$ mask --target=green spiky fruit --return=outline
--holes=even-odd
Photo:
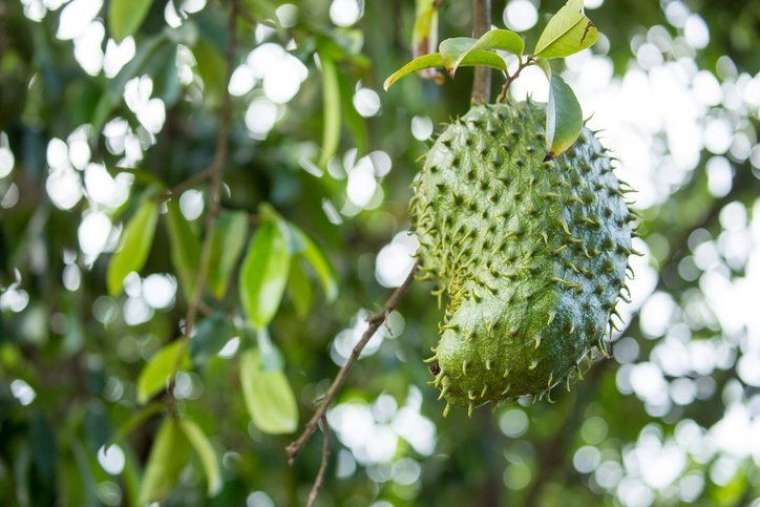
[[[606,351],[604,338],[625,282],[634,219],[624,200],[621,184],[613,173],[611,159],[592,132],[584,128],[578,141],[566,154],[545,162],[544,108],[530,103],[474,106],[464,117],[446,127],[426,156],[424,167],[415,179],[411,206],[412,224],[420,242],[420,278],[438,281],[438,294],[447,296],[440,340],[431,359],[434,382],[448,403],[470,407],[525,395],[541,396],[559,383],[569,383],[580,373],[580,365],[598,351]]]

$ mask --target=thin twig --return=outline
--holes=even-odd
[[[320,428],[323,434],[323,442],[321,462],[320,467],[309,494],[307,503],[307,507],[312,507],[314,504],[324,483],[325,477],[331,454],[330,431],[326,418],[323,414],[320,420]]]
[[[330,404],[342,387],[352,366],[358,359],[362,351],[379,327],[384,323],[388,316],[398,305],[403,295],[412,283],[417,266],[415,265],[402,285],[394,290],[386,302],[382,311],[372,316],[367,320],[368,326],[361,338],[354,347],[349,358],[339,371],[335,378],[322,399],[315,412],[299,437],[288,445],[286,449],[288,461],[291,465],[299,452],[312,436]]]
[[[475,68],[473,85],[471,95],[471,102],[478,104],[484,104],[490,102],[491,88],[491,69],[479,66]],[[472,33],[473,37],[477,39],[487,32],[491,27],[491,0],[473,0],[473,29]]]
[[[208,314],[211,309],[203,303],[202,296],[206,285],[211,255],[211,241],[215,224],[215,219],[220,211],[221,192],[224,170],[227,160],[232,104],[231,96],[226,86],[229,81],[234,69],[234,59],[238,44],[236,26],[239,9],[239,0],[231,0],[228,22],[228,40],[225,53],[226,69],[225,91],[220,114],[220,127],[217,133],[214,157],[208,169],[198,174],[209,173],[210,183],[208,194],[209,205],[205,223],[205,235],[201,252],[200,262],[186,316],[183,335],[178,339],[183,341],[186,347],[189,343],[198,313]],[[166,400],[170,410],[174,412],[174,387],[177,373],[184,355],[178,354],[173,370],[173,374],[168,384]]]
[[[213,163],[203,170],[193,175],[171,188],[165,190],[158,195],[158,199],[162,201],[181,194],[185,191],[190,189],[196,186],[210,178],[214,171],[214,166]]]
[[[519,64],[514,74],[511,75],[507,74],[507,79],[501,89],[499,94],[497,98],[497,102],[504,102],[507,98],[507,94],[511,85],[519,76],[522,71],[527,67],[536,63],[534,57],[528,57],[526,60],[518,59]]]
[[[216,140],[216,148],[214,158],[209,168],[210,176],[210,185],[208,195],[209,204],[205,222],[205,235],[202,247],[198,272],[196,278],[185,321],[186,336],[191,336],[207,280],[211,255],[211,241],[215,224],[215,220],[220,211],[220,202],[224,171],[228,155],[228,140],[230,128],[232,103],[231,96],[226,86],[230,79],[235,65],[234,59],[238,43],[236,25],[239,12],[239,0],[231,0],[228,22],[228,41],[226,49],[226,70],[225,89],[220,118],[220,126]]]

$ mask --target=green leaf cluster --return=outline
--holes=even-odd
[[[598,28],[584,15],[583,0],[570,0],[552,17],[539,38],[532,53],[526,57],[520,68],[534,64],[541,65],[550,80],[550,94],[547,112],[547,157],[551,158],[564,152],[577,140],[582,128],[582,112],[577,99],[569,86],[558,75],[552,75],[549,60],[567,57],[594,45],[599,37]],[[483,66],[499,70],[508,75],[507,63],[497,51],[502,51],[515,55],[522,62],[525,46],[524,40],[517,34],[509,30],[493,28],[477,39],[466,37],[457,37],[444,40],[440,43],[438,52],[420,55],[389,76],[384,83],[385,91],[403,77],[423,69],[442,67],[453,77],[460,66]],[[515,76],[509,78],[505,87],[509,85]]]

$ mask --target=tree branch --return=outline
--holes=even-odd
[[[208,314],[212,310],[201,300],[207,282],[211,253],[211,241],[215,224],[215,219],[221,208],[221,191],[225,166],[227,161],[232,104],[231,96],[227,87],[235,65],[234,58],[238,43],[236,25],[239,12],[239,0],[231,0],[228,18],[228,39],[225,53],[226,71],[225,90],[220,115],[220,126],[217,133],[214,157],[208,168],[168,191],[170,196],[209,178],[211,179],[208,194],[208,210],[205,221],[205,236],[203,241],[199,266],[192,295],[189,302],[185,320],[184,334],[178,339],[188,344],[198,313]],[[166,392],[166,400],[170,411],[175,411],[174,385],[183,355],[178,354]]]
[[[215,154],[211,164],[208,169],[210,180],[208,195],[208,210],[205,222],[205,235],[201,250],[200,263],[188,309],[185,321],[185,327],[186,336],[191,336],[207,280],[211,255],[211,241],[215,224],[215,220],[220,211],[221,190],[223,181],[223,177],[228,155],[228,140],[231,120],[232,100],[227,86],[235,66],[234,58],[238,43],[236,25],[239,12],[239,0],[231,0],[228,21],[228,41],[225,54],[226,64],[226,71],[225,88],[220,117],[220,126],[217,133]]]
[[[513,75],[508,75],[506,81],[502,87],[499,94],[497,98],[497,102],[503,102],[507,100],[508,96],[508,92],[511,85],[519,76],[522,71],[527,67],[536,63],[534,57],[528,57],[524,62],[520,57],[518,60],[518,67]]]
[[[175,186],[167,189],[160,193],[158,197],[160,201],[162,201],[181,194],[185,191],[192,188],[208,179],[212,176],[214,167],[212,162],[212,165],[186,179]]]
[[[471,102],[479,104],[484,104],[490,102],[491,86],[491,69],[479,66],[475,67],[473,84],[471,96]],[[472,33],[473,37],[477,39],[489,30],[491,26],[491,0],[472,0],[473,10],[473,29]]]
[[[321,463],[319,470],[309,494],[307,503],[307,507],[312,507],[317,498],[324,483],[325,476],[331,453],[330,432],[325,416],[323,415],[320,420],[320,428],[323,434],[323,443]]]
[[[361,338],[354,347],[349,358],[339,371],[335,378],[322,399],[312,417],[306,425],[300,436],[286,447],[286,452],[288,456],[288,462],[292,465],[294,459],[316,430],[319,423],[323,418],[327,409],[343,385],[353,364],[357,361],[363,349],[380,326],[384,323],[388,316],[398,305],[403,295],[412,283],[417,267],[416,263],[403,284],[394,290],[386,302],[382,311],[372,316],[367,320],[368,326]]]

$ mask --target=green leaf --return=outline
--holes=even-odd
[[[151,357],[149,361],[142,370],[138,378],[137,387],[138,403],[144,403],[150,399],[156,393],[166,388],[169,380],[178,369],[189,367],[189,360],[187,350],[187,344],[186,340],[180,339],[172,342],[166,345]]]
[[[276,9],[277,5],[273,2],[269,0],[244,0],[244,6],[247,10],[250,16],[249,18],[275,26],[279,26],[279,22],[276,13]]]
[[[471,37],[456,37],[443,40],[439,45],[438,49],[444,60],[444,65],[448,66],[452,65],[454,61],[464,54],[474,46],[477,40]]]
[[[124,278],[131,272],[139,272],[146,262],[155,232],[158,216],[158,203],[149,197],[143,199],[137,211],[126,226],[116,253],[112,257],[108,266],[107,279],[108,290],[111,295],[116,295],[120,293],[123,287]]]
[[[208,496],[214,496],[221,490],[222,484],[221,474],[216,454],[210,442],[200,427],[192,421],[183,418],[179,423],[183,431],[185,436],[192,446],[197,454],[203,466],[207,481],[207,488]]]
[[[111,37],[118,42],[135,33],[141,25],[151,6],[153,0],[109,0],[108,21]]]
[[[314,270],[322,286],[328,301],[332,301],[336,298],[338,290],[336,281],[331,267],[329,262],[315,242],[295,225],[290,224],[290,228],[293,232],[298,246],[297,250],[311,266]]]
[[[279,225],[271,220],[263,222],[251,240],[241,271],[239,285],[242,305],[250,322],[259,329],[268,325],[278,309],[287,280],[290,263],[290,253],[287,241]]]
[[[73,482],[81,481],[82,492],[81,497],[74,503],[68,504],[61,501],[61,505],[81,505],[85,507],[99,507],[103,505],[97,500],[96,483],[91,464],[92,454],[79,440],[76,436],[72,435],[69,439],[68,445],[73,456],[76,466],[64,466],[65,470]],[[28,474],[29,458],[28,447],[20,446],[14,460],[13,466],[16,483],[19,484],[19,492],[23,491],[24,496],[28,497],[27,485],[30,484]],[[17,505],[27,507],[31,504],[27,501]],[[124,447],[125,457],[129,455],[129,447]],[[70,483],[69,477],[62,477],[63,482]]]
[[[235,327],[227,316],[221,313],[216,313],[202,320],[198,324],[190,342],[190,354],[194,364],[203,364],[207,362],[210,357],[218,353],[221,349],[237,332]]]
[[[341,117],[341,103],[337,69],[332,59],[323,53],[319,53],[323,80],[323,135],[322,150],[319,162],[320,167],[325,167],[337,150],[340,141]]]
[[[506,64],[502,58],[496,53],[490,50],[474,48],[478,40],[468,37],[457,37],[443,40],[439,46],[439,52],[443,59],[443,65],[452,76],[453,76],[457,67],[472,66],[485,66],[495,68],[499,70],[506,70]]]
[[[550,61],[542,58],[536,58],[536,65],[543,71],[546,76],[548,80],[551,80],[553,74],[551,65]]]
[[[209,267],[208,286],[217,299],[221,299],[226,294],[230,276],[236,265],[246,241],[249,223],[247,215],[242,212],[224,212],[217,219],[211,238],[211,251]]]
[[[569,56],[593,45],[598,39],[598,28],[585,16],[583,6],[585,0],[569,0],[550,20],[541,35],[534,51],[535,56],[545,58],[561,58]]]
[[[561,154],[574,144],[580,134],[583,124],[582,110],[573,91],[558,74],[554,74],[550,81],[550,90],[547,110],[546,133],[548,157],[552,158]]]
[[[445,39],[440,45],[438,53],[431,53],[417,57],[399,69],[386,79],[383,86],[386,91],[398,80],[412,73],[426,68],[437,67],[444,67],[450,71],[457,60],[465,53],[469,51],[459,62],[457,67],[478,66],[484,66],[494,68],[502,71],[506,70],[506,64],[502,58],[493,51],[482,49],[476,49],[470,50],[477,40],[466,37]]]
[[[189,460],[189,448],[187,440],[177,421],[171,417],[164,420],[155,439],[149,456],[140,490],[140,504],[145,505],[151,502],[157,502],[165,499],[177,483],[181,472]]]
[[[385,92],[396,82],[400,79],[410,74],[423,69],[443,66],[443,57],[438,53],[429,53],[415,58],[397,70],[386,79],[383,85]]]
[[[268,328],[262,328],[255,331],[255,338],[260,359],[261,368],[267,371],[280,370],[283,368],[284,362],[281,353],[277,347],[273,344],[269,335]]]
[[[217,47],[203,37],[199,37],[193,49],[193,54],[196,60],[198,73],[202,79],[204,84],[205,95],[214,103],[223,97],[227,85],[226,78],[226,64],[224,58]]]
[[[152,416],[162,411],[165,407],[164,403],[155,402],[145,406],[132,415],[124,424],[122,424],[111,439],[109,445],[112,445],[118,443],[124,439],[127,435],[140,426]]]
[[[291,264],[287,287],[287,292],[294,305],[297,314],[300,318],[304,318],[308,313],[312,303],[313,298],[313,294],[308,276],[302,265],[300,259],[296,257],[292,259]]]
[[[170,250],[172,263],[176,271],[185,295],[188,300],[192,297],[196,281],[200,257],[200,243],[196,234],[190,223],[184,217],[176,200],[171,200],[167,205],[167,223],[170,242]]]
[[[141,477],[138,463],[138,459],[130,448],[124,447],[125,461],[125,465],[122,473],[122,477],[124,492],[126,499],[125,506],[130,507],[142,507],[139,502]],[[94,505],[101,505],[100,502]]]
[[[298,421],[298,411],[295,398],[287,379],[282,371],[277,369],[269,370],[265,369],[258,351],[254,349],[248,349],[241,355],[240,364],[240,374],[245,402],[254,424],[259,430],[265,433],[276,434],[291,433],[296,430]]]
[[[454,74],[464,59],[474,51],[481,50],[502,50],[510,52],[519,56],[523,54],[524,48],[524,41],[517,33],[504,29],[492,29],[480,38],[472,43],[454,62],[451,67],[451,73]]]

